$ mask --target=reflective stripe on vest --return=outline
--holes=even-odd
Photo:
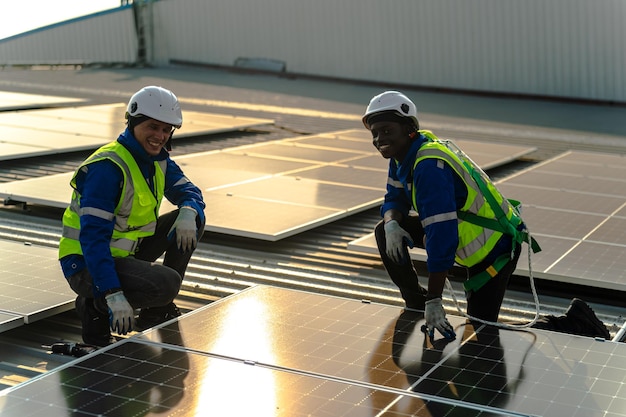
[[[402,183],[400,181],[394,180],[390,177],[388,177],[387,184],[388,184],[393,187],[399,189],[403,189],[404,187]]]
[[[429,131],[419,131],[429,140],[418,150],[414,168],[420,162],[428,158],[435,158],[444,162],[454,170],[457,175],[461,178],[467,189],[467,198],[459,212],[469,212],[488,219],[496,219],[495,214],[471,174],[457,155]],[[459,244],[456,251],[455,261],[462,266],[470,267],[482,261],[494,247],[502,235],[499,231],[488,229],[458,218]],[[493,191],[497,202],[503,206],[504,213],[511,215],[509,202],[493,187]],[[426,225],[442,221],[450,220],[450,216],[444,216],[440,219],[435,221],[424,219],[422,224]],[[417,210],[416,192],[412,192],[413,208]]]
[[[80,215],[91,215],[107,220],[115,219],[113,234],[109,245],[113,256],[118,257],[123,257],[134,253],[141,238],[153,235],[156,229],[156,220],[158,216],[158,211],[164,194],[166,161],[154,162],[155,172],[153,180],[156,191],[156,197],[152,192],[130,152],[118,142],[113,142],[102,147],[91,155],[79,168],[72,179],[71,184],[74,189],[71,202],[63,216],[63,232],[59,247],[59,258],[71,254],[83,254],[78,238],[80,234]],[[114,162],[122,171],[124,178],[120,199],[113,213],[91,207],[80,208],[80,196],[76,188],[76,178],[80,170],[89,169],[89,164],[105,159]]]

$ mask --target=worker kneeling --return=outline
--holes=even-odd
[[[486,174],[451,142],[438,139],[431,131],[420,130],[415,104],[401,92],[387,91],[372,98],[362,119],[364,125],[372,134],[373,144],[389,163],[386,193],[381,210],[382,221],[375,227],[375,236],[381,259],[390,277],[399,289],[408,309],[424,310],[427,331],[433,337],[435,329],[447,338],[455,338],[455,333],[446,316],[442,303],[442,293],[448,273],[455,263],[466,269],[467,278],[464,284],[467,297],[467,315],[483,322],[496,323],[505,292],[520,255],[522,242],[526,242],[534,252],[540,251],[539,247],[529,234],[517,208],[518,202],[504,198]],[[609,338],[609,333],[590,308],[581,300],[575,299],[566,314],[559,318],[550,316],[538,320],[535,327]],[[419,284],[417,274],[408,253],[408,247],[421,246],[427,253],[428,285],[426,289]]]
[[[182,125],[182,113],[177,97],[170,91],[160,87],[147,86],[132,95],[127,107],[126,118],[127,127],[116,140],[98,149],[79,166],[71,179],[72,199],[63,216],[63,230],[59,248],[59,257],[62,269],[72,290],[77,294],[76,309],[81,319],[83,341],[89,345],[104,346],[114,342],[111,331],[123,335],[135,329],[142,330],[181,315],[173,301],[179,292],[188,263],[204,230],[205,219],[204,212],[205,205],[200,189],[187,179],[181,169],[169,156],[173,132]],[[163,196],[179,209],[158,216]],[[164,253],[163,264],[154,263]],[[135,324],[135,309],[141,310]]]

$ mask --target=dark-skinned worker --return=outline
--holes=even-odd
[[[381,259],[391,279],[399,289],[407,308],[424,311],[427,330],[431,336],[437,331],[447,338],[455,338],[455,332],[448,320],[442,304],[442,295],[446,278],[455,264],[465,269],[467,278],[464,284],[467,301],[467,315],[486,322],[496,323],[510,277],[516,268],[523,242],[529,243],[533,251],[541,250],[533,239],[528,239],[527,230],[513,202],[506,199],[497,189],[486,174],[472,163],[461,150],[445,141],[441,141],[430,131],[420,130],[416,106],[406,95],[397,91],[386,91],[372,98],[362,118],[363,124],[372,134],[373,144],[384,158],[389,160],[389,166],[386,192],[381,209],[382,220],[375,227],[375,236]],[[609,332],[590,307],[580,299],[574,299],[565,315],[543,317],[533,326],[565,332],[610,338]],[[427,254],[428,279],[426,289],[420,285],[416,271],[408,253],[408,247],[423,247]]]
[[[169,90],[156,86],[147,86],[136,92],[129,100],[125,116],[127,127],[116,140],[98,149],[79,166],[71,179],[72,199],[63,216],[63,231],[59,246],[59,259],[64,275],[76,296],[76,310],[81,319],[83,341],[90,345],[105,346],[116,341],[110,331],[123,335],[135,329],[143,330],[181,315],[174,301],[180,289],[189,261],[204,230],[205,220],[202,192],[184,174],[182,170],[170,157],[172,135],[182,124],[182,112],[177,97]],[[159,210],[164,197],[176,206],[176,210],[160,215]],[[164,254],[163,263],[154,262]],[[141,310],[135,321],[135,309]]]

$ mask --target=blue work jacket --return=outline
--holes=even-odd
[[[100,296],[109,289],[121,287],[109,246],[116,219],[109,221],[97,216],[87,214],[80,217],[80,239],[83,255],[69,255],[59,260],[65,276],[69,277],[87,267],[93,279],[94,287],[94,296]],[[203,223],[205,203],[204,203],[201,190],[191,182],[183,180],[185,176],[181,169],[170,157],[168,152],[164,149],[156,156],[149,156],[128,128],[117,139],[132,155],[151,189],[155,189],[152,181],[154,174],[154,161],[167,161],[164,196],[167,200],[179,207],[187,206],[195,209]],[[114,213],[121,196],[121,184],[124,179],[121,169],[112,161],[105,159],[89,165],[89,170],[77,170],[76,187],[81,196],[81,207],[88,207]]]

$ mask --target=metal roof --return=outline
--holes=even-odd
[[[175,91],[185,106],[226,114],[274,119],[274,125],[189,139],[174,144],[174,152],[182,154],[205,151],[290,137],[360,127],[360,114],[370,96],[386,87],[350,85],[321,80],[297,80],[257,74],[234,74],[226,71],[176,67],[160,69],[94,69],[62,71],[4,70],[0,87],[8,90],[78,97],[96,103],[119,102],[144,85],[153,84],[165,85]],[[377,209],[371,209],[275,242],[270,242],[216,233],[205,233],[188,269],[183,288],[177,302],[184,312],[256,284],[265,284],[402,306],[398,291],[390,282],[377,256],[347,250],[348,243],[371,232],[379,217]],[[434,102],[431,114],[427,101],[422,104],[422,127],[449,138],[490,140],[538,147],[536,151],[525,159],[489,172],[495,178],[502,177],[569,149],[590,149],[626,153],[626,125],[623,136],[605,135],[600,132],[584,132],[567,130],[568,108],[581,109],[577,103],[564,103],[554,117],[555,126],[532,126],[532,113],[544,109],[542,103],[510,99],[508,111],[500,98],[496,104],[489,98],[471,97],[472,103],[483,102],[482,113],[491,112],[493,121],[476,118],[476,107],[468,108],[465,117],[436,110],[448,100],[456,110],[466,96],[424,94]],[[80,342],[80,323],[72,310],[0,334],[0,389],[23,381],[72,359],[48,353],[40,346],[63,340]],[[56,247],[60,234],[60,210],[37,206],[2,206],[0,210],[0,238]],[[591,302],[599,316],[614,334],[622,324],[623,293],[585,287],[562,285],[557,288],[538,282],[543,313],[561,313],[574,295]],[[72,171],[89,152],[74,152],[66,154],[37,157],[14,161],[3,161],[0,167],[0,182]],[[503,318],[531,320],[534,310],[526,277],[516,277],[507,295],[502,313]],[[519,111],[527,112],[528,126],[509,122],[520,117]],[[602,106],[588,106],[590,111],[602,113]],[[509,112],[519,112],[513,117],[507,117]],[[624,125],[623,118],[614,122]]]

